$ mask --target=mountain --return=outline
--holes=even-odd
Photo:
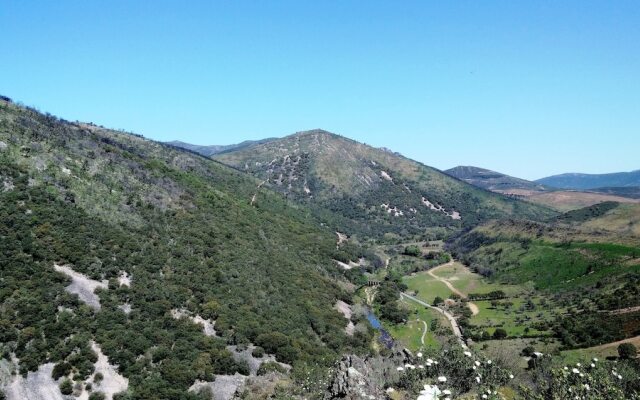
[[[559,190],[543,184],[509,176],[498,172],[471,166],[458,166],[443,172],[449,175],[481,188],[508,195],[530,202],[542,205],[563,212],[578,209],[600,203],[606,202],[637,203],[633,196],[635,188],[611,188],[599,190],[582,191],[574,190]],[[639,192],[636,198],[640,198]]]
[[[472,166],[458,166],[442,172],[478,187],[497,192],[508,194],[516,194],[521,195],[536,192],[545,192],[551,189],[539,183],[529,181],[486,169]]]
[[[206,157],[211,157],[212,155],[234,150],[238,150],[275,140],[275,138],[265,138],[267,139],[255,140],[247,140],[236,144],[226,145],[196,145],[187,143],[180,141],[175,141],[165,142],[169,145],[185,149],[202,155]]]
[[[640,170],[634,170],[636,171],[602,174],[593,174],[571,173],[561,174],[543,178],[536,180],[538,183],[558,188],[571,189],[593,189],[607,187],[640,187]]]
[[[205,382],[245,382],[249,375],[260,387],[257,366],[266,363],[271,387],[292,367],[292,378],[282,377],[279,392],[284,398],[322,392],[312,383],[301,383],[306,375],[329,367],[343,352],[359,352],[371,341],[372,333],[353,315],[357,328],[351,337],[345,333],[346,319],[333,308],[337,300],[351,301],[346,282],[335,266],[335,232],[319,225],[306,209],[286,202],[281,195],[265,189],[256,194],[258,180],[210,159],[137,136],[82,123],[73,123],[0,99],[0,345],[0,396],[6,389],[8,398],[38,398],[28,390],[58,390],[57,384],[72,386],[70,378],[80,383],[74,391],[81,393],[96,371],[104,372],[105,385],[96,388],[110,388],[106,380],[117,376],[118,387],[129,387],[123,399],[200,399],[188,389],[198,380]]]
[[[511,216],[543,218],[554,213],[549,209],[483,190],[451,177],[438,170],[409,159],[385,149],[378,149],[320,129],[297,133],[283,138],[247,148],[214,155],[213,159],[256,176],[268,186],[283,193],[289,198],[309,205],[334,228],[350,234],[379,237],[385,234],[420,235],[430,232],[453,230],[472,225],[487,219]],[[331,221],[327,221],[326,209],[332,211]]]

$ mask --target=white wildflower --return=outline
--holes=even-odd
[[[400,366],[401,367],[397,367],[397,371],[403,371],[404,369],[404,368]]]
[[[481,365],[479,361],[475,361],[475,365],[478,366],[480,366]]]
[[[440,376],[437,378],[439,382],[443,383],[447,381],[447,378],[444,376]]]
[[[423,354],[420,352],[418,352],[417,355],[418,358],[422,358]]]
[[[472,352],[466,351],[464,353],[465,356],[470,357],[471,357],[472,354],[470,353]]]
[[[492,360],[489,360],[488,359],[487,364],[491,365],[492,364]]]
[[[573,368],[572,371],[574,374],[579,374],[580,372],[577,368]]]
[[[442,393],[446,395],[450,395],[451,393],[451,391],[447,389],[444,389]]]
[[[513,374],[509,374],[509,378],[512,379],[514,378],[514,375]]]

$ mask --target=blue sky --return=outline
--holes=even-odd
[[[199,144],[226,144],[320,127],[376,146],[385,146],[440,169],[461,165],[476,165],[531,179],[562,172],[607,172],[640,169],[640,1],[574,1],[570,2],[478,1],[443,2],[429,1],[191,1],[6,1],[0,6],[1,50],[0,94],[68,119],[95,122],[109,127],[126,129],[159,140],[177,139]]]

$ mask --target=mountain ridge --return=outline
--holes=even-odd
[[[640,169],[627,172],[622,172],[601,174],[567,173],[549,176],[536,180],[536,182],[554,187],[568,189],[595,189],[609,187],[636,187],[640,186]]]
[[[253,175],[292,199],[333,211],[345,217],[336,227],[381,235],[385,230],[391,233],[409,232],[418,233],[428,227],[440,226],[446,229],[455,229],[473,224],[480,219],[521,213],[533,217],[552,212],[542,207],[532,205],[475,187],[458,179],[449,176],[437,169],[408,158],[384,148],[376,148],[319,128],[295,133],[274,141],[222,154],[214,155],[213,159]],[[367,221],[368,229],[364,229],[363,222]]]

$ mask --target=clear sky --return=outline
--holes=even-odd
[[[132,131],[160,141],[176,139],[199,144],[226,144],[320,127],[376,146],[385,146],[440,169],[461,165],[476,165],[530,179],[563,172],[608,172],[640,169],[640,1],[385,1],[107,1],[32,1],[4,0],[0,6],[0,93],[67,119],[87,121]]]

